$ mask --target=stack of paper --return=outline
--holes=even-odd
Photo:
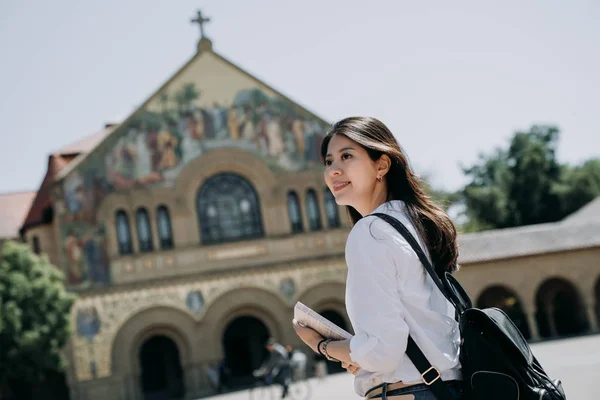
[[[301,302],[297,302],[294,308],[294,319],[306,326],[316,331],[325,338],[330,338],[336,340],[343,340],[352,338],[351,334],[325,318],[302,303]]]

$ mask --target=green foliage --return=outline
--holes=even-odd
[[[587,161],[580,166],[563,166],[561,172],[561,181],[554,186],[554,191],[561,200],[561,210],[563,214],[567,215],[585,205],[596,197],[600,195],[600,159],[592,159]]]
[[[60,352],[70,336],[70,310],[76,297],[66,291],[63,284],[64,279],[63,274],[50,264],[46,256],[34,255],[26,244],[9,241],[3,244],[0,255],[0,387],[11,381],[39,382],[47,372],[63,370],[65,362]]]
[[[556,149],[559,137],[559,128],[552,126],[534,126],[527,132],[516,132],[507,149],[497,149],[490,155],[480,155],[479,160],[472,166],[462,170],[472,180],[462,191],[462,197],[469,221],[462,231],[474,231],[482,229],[501,228],[557,221],[576,210],[600,194],[600,160],[590,160],[580,167],[572,167],[560,165],[556,158]]]

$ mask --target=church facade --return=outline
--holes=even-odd
[[[68,287],[80,295],[72,311],[73,336],[64,352],[69,362],[67,377],[72,399],[143,399],[150,394],[192,399],[215,393],[207,372],[225,359],[238,385],[248,384],[252,370],[264,359],[264,343],[268,337],[303,349],[291,326],[294,303],[299,300],[351,331],[344,305],[346,268],[343,251],[349,227],[342,207],[338,207],[323,181],[318,149],[329,124],[213,51],[211,41],[202,37],[196,54],[135,112],[119,125],[111,126],[85,145],[71,147],[49,157],[48,171],[21,231],[25,240],[45,253],[65,274]],[[511,315],[526,337],[535,340],[597,331],[600,300],[600,208],[597,200],[579,215],[557,223],[461,236],[461,270],[457,276],[478,305],[502,307]]]

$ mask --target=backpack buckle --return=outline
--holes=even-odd
[[[432,366],[422,374],[421,375],[421,380],[428,386],[429,386],[436,381],[441,378],[441,376],[439,370],[433,366]],[[437,376],[433,377],[433,379],[429,381],[426,380],[428,379],[424,376],[433,370],[434,371],[435,371]]]

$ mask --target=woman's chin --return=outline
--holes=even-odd
[[[341,194],[336,197],[335,198],[336,204],[338,204],[340,206],[347,206],[351,205],[347,198],[347,196],[345,196],[342,194]]]

